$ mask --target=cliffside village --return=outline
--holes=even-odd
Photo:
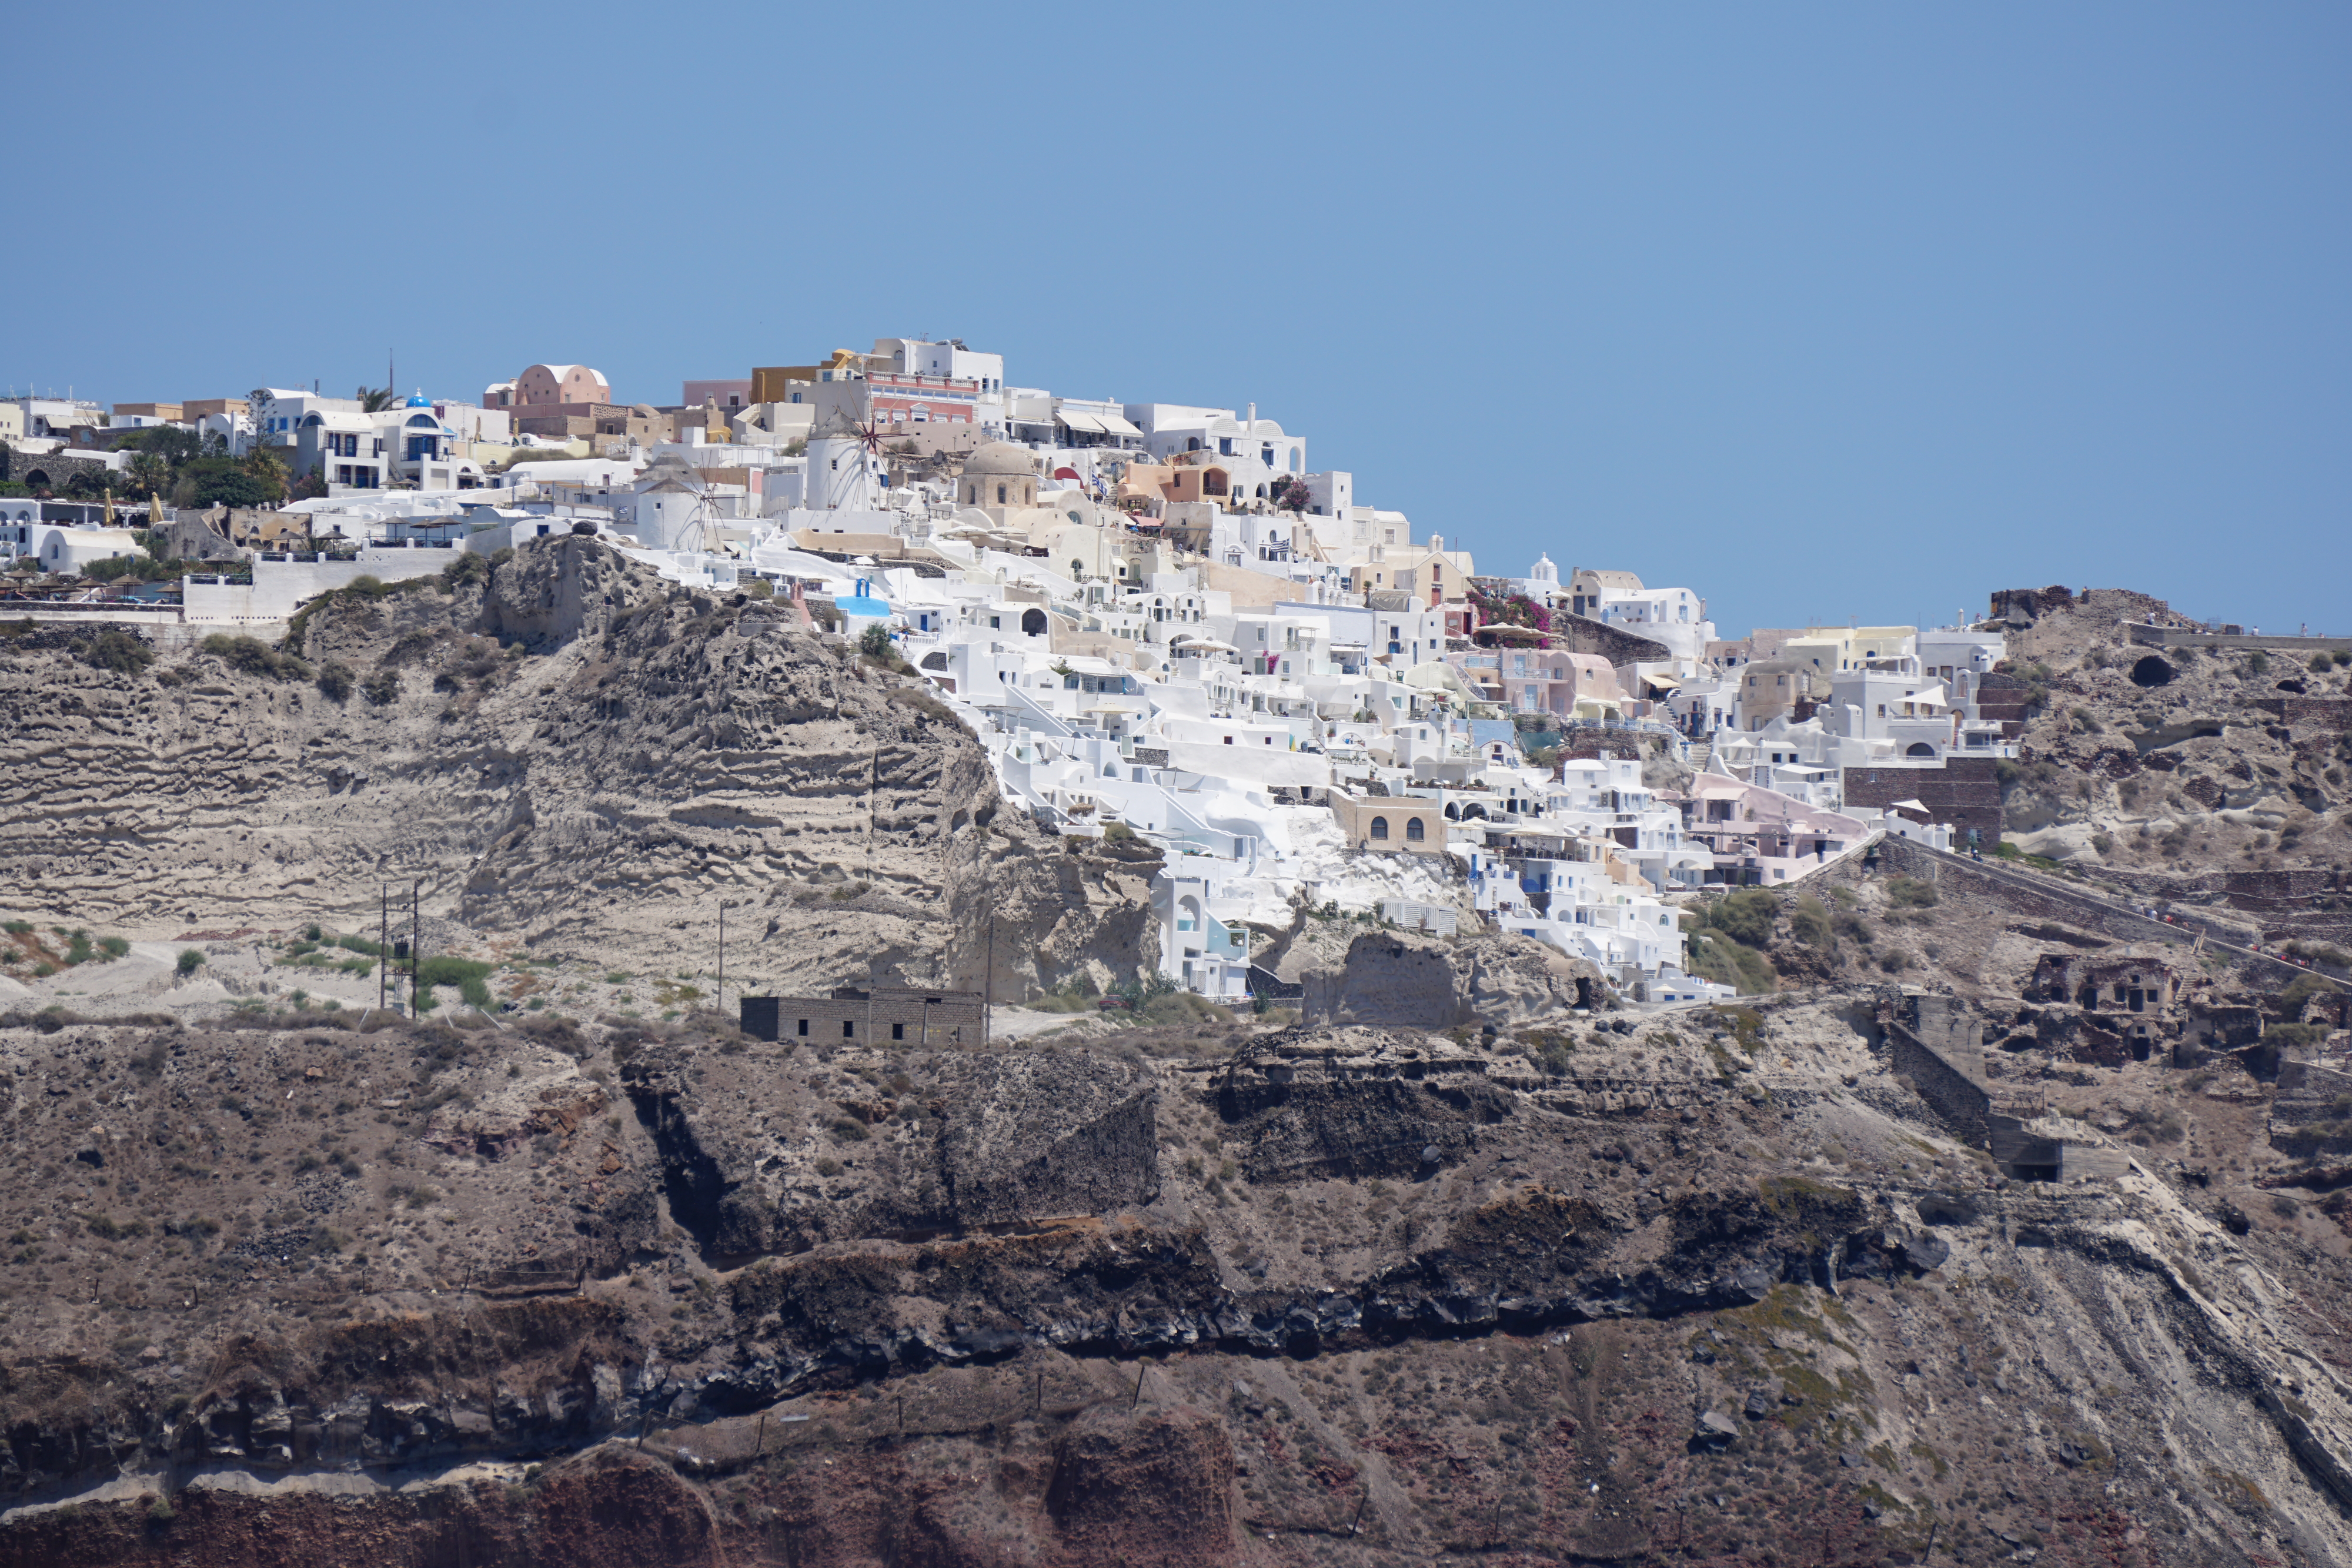
[[[1679,895],[1707,885],[1787,885],[1896,835],[1964,852],[2000,842],[1999,760],[2015,756],[2026,683],[2000,673],[2004,637],[1990,626],[1812,625],[1719,639],[1698,589],[1647,585],[1633,572],[1533,562],[1500,574],[1399,512],[1360,503],[1350,473],[1311,466],[1306,437],[1244,410],[1070,397],[1006,384],[1003,357],[949,342],[891,338],[810,365],[755,368],[747,379],[687,382],[675,405],[626,404],[587,366],[538,363],[468,402],[262,388],[247,398],[113,406],[26,397],[0,403],[9,494],[0,495],[1,614],[137,622],[160,640],[278,631],[303,602],[367,575],[391,581],[554,535],[590,534],[684,586],[788,599],[810,625],[910,665],[982,737],[1008,800],[1062,834],[1144,839],[1165,852],[1155,886],[1161,972],[1175,986],[1225,1002],[1286,992],[1284,977],[1253,966],[1247,925],[1284,925],[1304,903],[1443,932],[1468,914],[1590,960],[1642,1003],[1727,998],[1732,988],[1687,973]],[[171,507],[153,485],[159,429],[218,456],[283,473],[299,500]],[[108,569],[136,558],[190,562],[174,580]]]

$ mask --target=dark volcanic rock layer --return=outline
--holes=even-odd
[[[721,1030],[195,1033],[79,1028],[7,1036],[18,1156],[47,1176],[0,1198],[7,1266],[0,1561],[89,1563],[310,1561],[842,1564],[1508,1561],[1872,1562],[2037,1552],[2057,1563],[2326,1563],[2338,1547],[2345,1397],[2321,1366],[2333,1305],[2284,1283],[2297,1260],[2212,1224],[2182,1192],[2143,1176],[2103,1192],[1994,1192],[1904,1097],[1763,1082],[1667,1030],[1586,1040],[1565,1078],[1432,1036],[1293,1030],[1232,1055],[959,1054],[765,1046]],[[1872,1048],[1832,1011],[1793,1009],[1752,1027],[1740,1056]],[[608,1082],[614,1098],[527,1139],[479,1135],[503,1103],[586,1104]],[[415,1069],[417,1098],[373,1121],[374,1080]],[[86,1087],[99,1123],[44,1089],[51,1064]],[[1384,1152],[1421,1139],[1406,1175]]]

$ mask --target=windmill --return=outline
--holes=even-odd
[[[641,527],[639,539],[648,546],[679,551],[709,552],[715,543],[718,517],[708,486],[698,472],[673,456],[665,456],[648,475],[655,481],[641,493],[639,514],[642,522],[649,506],[657,529],[656,537],[649,538]],[[683,519],[674,528],[668,525],[682,514]]]
[[[811,509],[870,509],[875,502],[871,487],[879,466],[884,437],[880,424],[870,417],[862,422],[846,408],[835,407],[812,434],[807,449],[805,497]]]

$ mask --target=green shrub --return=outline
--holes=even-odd
[[[2338,988],[2316,973],[2298,976],[2277,995],[2276,1003],[2282,1018],[2290,1021],[2300,1020],[2312,998],[2333,994]]]
[[[119,959],[128,955],[131,944],[118,935],[99,939],[98,946],[110,958]]]
[[[179,953],[176,962],[176,972],[183,977],[191,975],[207,961],[202,949],[187,948]]]
[[[79,645],[78,652],[83,663],[90,667],[135,675],[144,671],[156,659],[155,652],[143,639],[132,632],[117,628],[107,628]]]
[[[378,706],[388,706],[396,701],[400,694],[400,677],[395,670],[386,668],[379,670],[362,685],[362,692],[371,705]]]
[[[440,986],[456,986],[466,1003],[481,1009],[489,1007],[492,999],[487,982],[493,965],[444,955],[426,957],[415,970],[421,1005],[430,1005],[432,990]]]
[[[1790,931],[1798,940],[1811,946],[1826,949],[1834,946],[1834,929],[1830,911],[1819,899],[1809,894],[1800,898],[1790,916]]]
[[[93,945],[87,932],[78,930],[69,936],[66,961],[68,966],[88,963],[95,954]]]
[[[1896,908],[1919,909],[1932,907],[1937,904],[1940,896],[1933,884],[1898,874],[1886,884],[1889,900]]]
[[[199,645],[202,653],[220,658],[237,673],[282,680],[296,680],[310,676],[310,667],[301,660],[278,652],[250,636],[215,633],[205,638]]]
[[[865,628],[858,640],[859,651],[867,657],[883,660],[895,658],[895,650],[887,626],[876,622]]]
[[[1747,946],[1760,948],[1769,944],[1778,907],[1772,894],[1759,888],[1728,894],[1707,912],[1707,924]]]
[[[1739,994],[1757,994],[1777,988],[1777,975],[1762,954],[1717,932],[1701,929],[1691,934],[1686,951],[1686,970],[1692,975],[1734,988]]]
[[[317,678],[317,688],[331,701],[341,705],[347,701],[354,686],[354,676],[349,667],[338,662],[331,662],[321,666]]]

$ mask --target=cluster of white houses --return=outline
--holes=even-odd
[[[1443,929],[1475,921],[1529,936],[1597,964],[1629,998],[1664,1002],[1724,994],[1686,974],[1679,904],[1708,885],[1791,883],[1892,832],[1951,843],[1999,833],[1977,785],[2012,747],[1998,632],[1887,626],[1807,627],[1720,640],[1697,591],[1538,559],[1521,577],[1482,576],[1467,552],[1356,497],[1351,474],[1309,468],[1305,438],[1245,410],[1067,398],[1004,384],[1003,359],[953,343],[893,338],[817,362],[687,384],[677,405],[621,404],[588,367],[541,364],[462,404],[417,396],[388,408],[278,392],[226,412],[229,439],[276,443],[328,493],[291,507],[308,547],[262,551],[245,571],[190,582],[175,610],[186,620],[268,623],[349,577],[436,570],[450,556],[589,530],[676,580],[730,593],[762,584],[820,628],[855,638],[876,625],[984,742],[1006,799],[1061,834],[1139,836],[1166,851],[1155,888],[1160,971],[1194,993],[1232,1001],[1284,983],[1255,962],[1247,927],[1288,923],[1300,903]],[[130,536],[0,500],[0,551],[38,554],[45,565],[133,549]]]

